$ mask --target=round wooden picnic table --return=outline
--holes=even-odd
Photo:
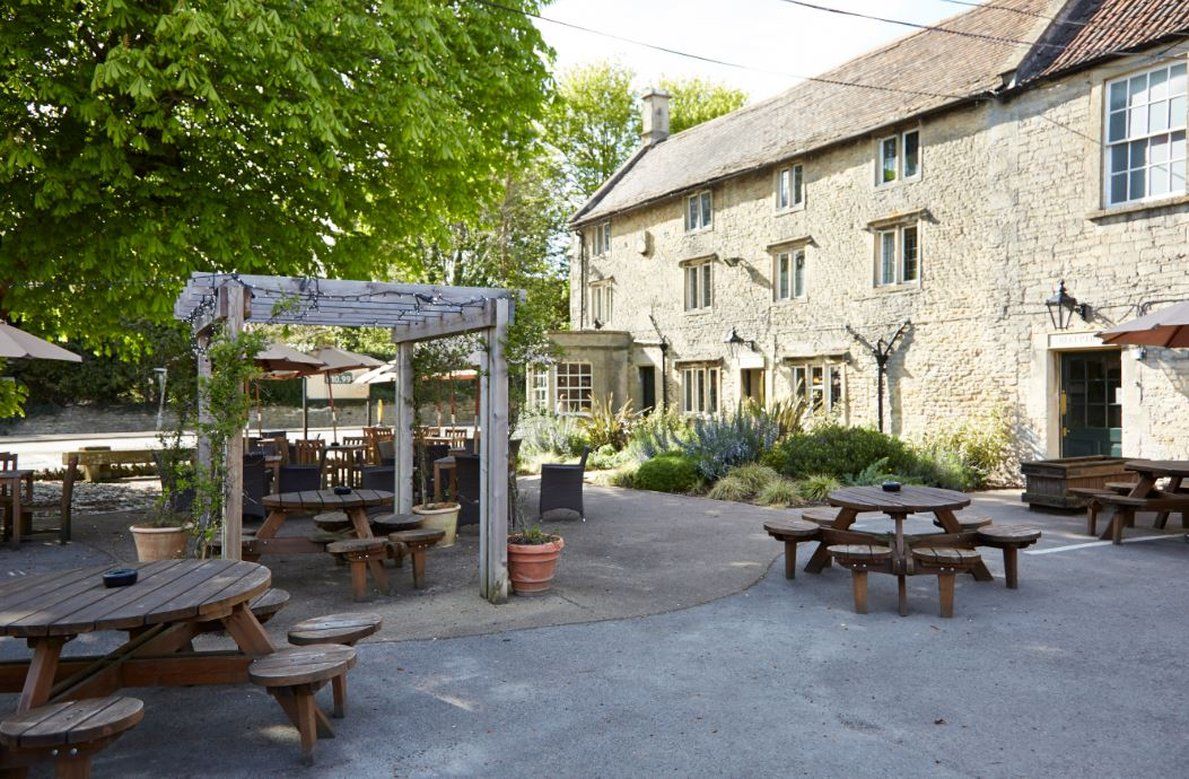
[[[971,499],[963,493],[938,488],[906,486],[897,491],[888,491],[879,486],[862,486],[839,489],[829,494],[828,503],[841,509],[832,525],[823,529],[823,541],[805,568],[807,572],[818,573],[829,560],[827,548],[832,544],[876,543],[883,545],[887,543],[885,535],[851,530],[859,513],[882,512],[894,522],[895,528],[891,540],[892,556],[886,571],[898,577],[900,614],[907,615],[906,576],[915,572],[910,545],[904,536],[903,523],[911,513],[932,513],[945,533],[928,535],[917,540],[924,545],[941,545],[973,548],[973,531],[964,531],[953,511],[969,506]],[[981,562],[974,567],[975,579],[989,581],[993,577]]]
[[[356,538],[371,538],[372,534],[366,510],[372,507],[391,507],[394,495],[388,491],[365,489],[353,489],[345,494],[338,494],[333,490],[322,490],[282,493],[265,496],[262,501],[269,514],[253,538],[245,541],[245,550],[255,555],[267,553],[324,553],[324,547],[303,537],[277,537],[277,532],[291,514],[336,512],[341,510],[348,516]]]

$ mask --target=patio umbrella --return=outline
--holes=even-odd
[[[1189,301],[1182,301],[1166,308],[1110,328],[1097,334],[1102,341],[1109,344],[1189,348]]]
[[[81,362],[83,357],[28,333],[7,323],[0,322],[0,357],[7,358],[22,358],[56,360],[75,362]]]
[[[333,442],[337,444],[337,414],[334,403],[333,388],[330,379],[332,375],[354,370],[376,368],[384,365],[383,361],[373,357],[352,352],[334,347],[321,347],[309,353],[327,366],[317,371],[324,375],[326,383],[332,418]]]
[[[280,342],[271,342],[267,348],[258,353],[254,359],[255,364],[264,371],[263,379],[280,380],[301,377],[321,370],[327,366],[324,362]],[[262,434],[262,405],[260,400],[259,381],[256,385],[258,433]],[[303,413],[305,399],[303,391]]]

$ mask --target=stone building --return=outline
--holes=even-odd
[[[571,270],[571,331],[554,334],[566,355],[554,366],[529,374],[529,395],[540,407],[581,414],[597,396],[631,398],[636,408],[673,404],[691,414],[729,409],[746,396],[765,403],[796,395],[852,424],[880,424],[899,436],[916,437],[937,426],[1004,412],[1016,427],[1022,457],[1111,453],[1156,457],[1189,457],[1189,351],[1105,348],[1093,333],[1189,295],[1189,195],[1185,149],[1189,0],[998,0],[871,52],[773,98],[670,136],[666,94],[645,94],[643,146],[571,219],[578,239]],[[891,340],[882,392],[876,350]]]

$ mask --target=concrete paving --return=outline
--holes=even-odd
[[[333,740],[319,742],[316,768],[299,769],[295,734],[265,693],[250,687],[136,691],[148,704],[145,722],[96,761],[99,776],[420,776],[424,775],[561,776],[716,775],[1183,776],[1189,751],[1189,671],[1176,655],[1189,637],[1183,605],[1189,550],[1181,532],[1137,528],[1122,547],[1094,543],[1081,533],[1081,518],[1027,513],[1014,492],[979,495],[975,505],[1002,522],[1025,520],[1046,530],[1045,540],[1021,559],[1021,590],[964,579],[957,585],[957,618],[943,621],[936,616],[936,580],[910,578],[910,616],[896,616],[894,578],[871,577],[871,614],[853,615],[848,572],[836,568],[786,581],[779,559],[760,580],[698,605],[669,611],[669,604],[696,600],[662,584],[669,577],[686,587],[681,571],[691,568],[716,581],[732,568],[711,544],[652,551],[658,610],[642,616],[425,640],[371,641],[360,646],[360,662],[350,676],[351,708]],[[655,506],[668,501],[695,526],[698,513],[719,512],[719,537],[751,535],[757,509],[696,499],[591,489],[592,505],[622,500],[613,523],[649,524]],[[587,571],[566,570],[557,596],[581,587]],[[19,656],[24,647],[0,641],[0,656]],[[492,611],[515,612],[536,601],[518,600]],[[1003,571],[998,552],[985,555],[996,577]],[[268,625],[280,637],[285,624]]]

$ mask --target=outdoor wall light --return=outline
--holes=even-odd
[[[747,346],[752,352],[757,351],[757,346],[754,340],[745,339],[737,333],[737,329],[733,328],[724,340],[724,342],[728,347],[732,356],[737,356],[740,346]]]
[[[1071,325],[1072,315],[1076,312],[1083,321],[1089,321],[1090,305],[1078,302],[1076,298],[1068,294],[1064,280],[1062,278],[1053,294],[1044,301],[1050,316],[1054,329],[1065,330]]]

